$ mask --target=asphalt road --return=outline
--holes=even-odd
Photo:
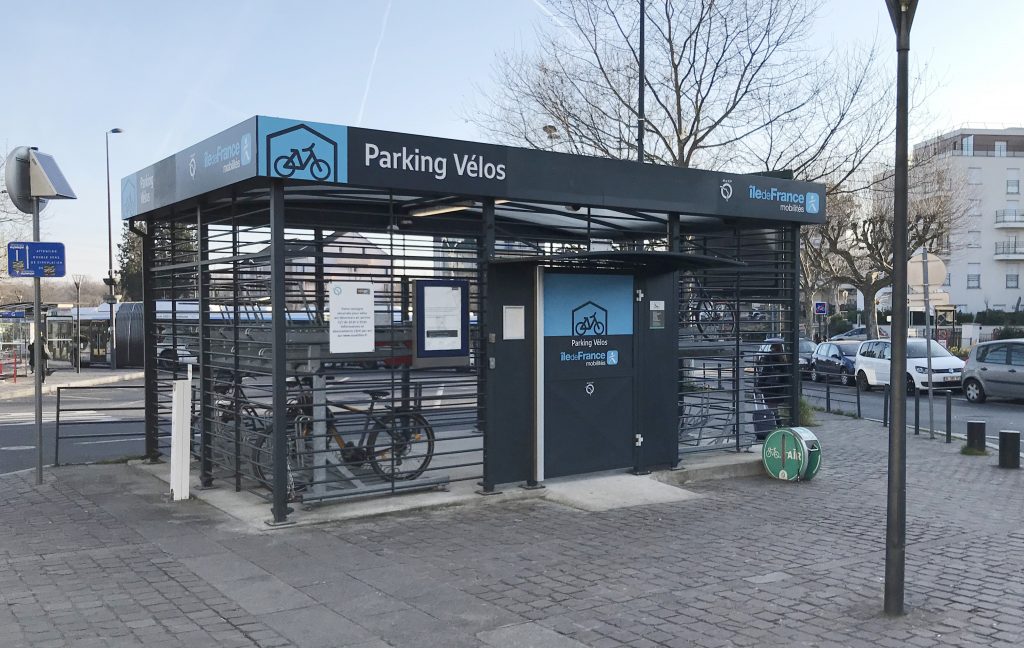
[[[102,388],[65,392],[62,397],[62,408],[72,408],[79,411],[62,413],[61,428],[60,463],[81,463],[114,460],[143,455],[144,444],[141,438],[143,407],[141,380]],[[34,398],[28,397],[0,401],[0,474],[35,467],[37,458]],[[56,395],[45,395],[43,403],[43,439],[44,463],[48,465],[54,462]],[[134,407],[139,409],[107,411],[111,407]],[[86,436],[98,438],[65,439],[70,436]],[[138,438],[124,438],[119,434],[135,434]],[[123,388],[119,385],[137,385],[137,388]]]
[[[62,414],[62,438],[70,436],[107,435],[100,438],[63,439],[60,446],[60,463],[80,463],[115,460],[143,455],[144,445],[141,437],[143,412],[141,381],[120,384],[137,388],[101,388],[64,393],[61,407],[79,410]],[[0,474],[34,467],[36,460],[36,436],[32,398],[0,401]],[[968,403],[958,391],[953,396],[952,419],[954,432],[964,434],[968,420],[986,421],[989,440],[996,443],[1000,429],[1021,429],[1024,401],[999,401],[991,399],[983,404]],[[447,398],[466,399],[466,406],[472,401],[472,390],[467,383],[443,385],[451,379],[439,373],[423,375],[425,410],[447,406]],[[54,459],[56,396],[44,396],[44,463],[51,464]],[[849,413],[856,412],[856,388],[831,385],[831,410]],[[869,419],[882,420],[883,396],[879,390],[860,394],[862,415]],[[804,380],[804,397],[818,407],[825,407],[825,384]],[[935,395],[935,427],[937,433],[945,434],[945,396]],[[920,396],[920,423],[924,434],[929,424],[927,395]],[[908,398],[907,419],[913,426],[915,409],[914,398]],[[386,372],[368,372],[364,378],[380,380]],[[140,435],[134,439],[116,435],[132,433]],[[115,407],[139,409],[127,410],[108,410]]]
[[[952,396],[952,429],[953,433],[966,434],[967,421],[986,421],[986,433],[991,443],[997,442],[999,430],[1024,430],[1024,421],[1020,418],[1024,412],[1024,401],[1011,401],[990,399],[983,404],[970,403],[963,396],[957,389]],[[846,413],[856,412],[857,391],[855,387],[846,387],[830,384],[831,408]],[[872,391],[860,393],[862,417],[881,421],[883,417],[884,397],[882,390],[876,388]],[[925,434],[929,426],[928,396],[926,392],[921,392],[916,401],[912,395],[907,398],[907,422],[913,427],[915,419],[915,408],[919,408],[920,427]],[[825,384],[804,380],[803,385],[804,397],[815,406],[825,407]],[[946,434],[945,394],[937,391],[934,396],[934,416],[936,432]]]

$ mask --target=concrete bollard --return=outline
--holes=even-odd
[[[999,435],[999,468],[1020,468],[1020,432],[1012,430],[1000,430]]]
[[[984,421],[968,421],[967,426],[967,445],[968,449],[983,451],[986,449],[986,434],[985,430],[986,424]]]

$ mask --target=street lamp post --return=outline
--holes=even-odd
[[[109,288],[108,302],[109,306],[109,340],[110,355],[108,361],[112,370],[117,368],[116,348],[115,297],[113,246],[111,200],[109,152],[109,135],[123,133],[121,128],[113,128],[105,133],[106,147],[107,212],[108,235],[108,275],[105,281]]]
[[[81,373],[81,327],[80,304],[80,289],[85,277],[83,274],[75,274],[72,278],[76,291],[76,328],[74,346],[74,351],[77,357],[76,366],[76,373]]]
[[[644,98],[645,92],[645,32],[646,0],[640,0],[640,19],[638,57],[639,77],[638,100],[638,129],[637,136],[638,162],[643,163],[645,154],[644,149],[645,114]]]
[[[890,616],[902,615],[904,611],[906,542],[906,406],[907,383],[903,378],[906,372],[907,325],[908,199],[908,68],[910,34],[918,0],[886,0],[897,40],[896,139],[894,187],[893,266],[891,349],[891,375],[899,378],[891,381],[889,431],[887,518],[885,567],[884,612]]]

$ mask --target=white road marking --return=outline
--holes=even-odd
[[[87,441],[77,442],[76,445],[88,445],[105,444],[116,443],[137,442],[142,439],[136,438],[135,439],[129,438],[124,439],[107,440],[91,441]]]
[[[37,447],[33,445],[26,445],[22,446],[12,446],[0,447],[0,451],[16,451],[33,450]]]

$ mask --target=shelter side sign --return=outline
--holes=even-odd
[[[372,282],[339,281],[330,283],[329,308],[330,317],[329,326],[329,341],[330,353],[367,353],[375,351],[374,306],[374,291]]]

